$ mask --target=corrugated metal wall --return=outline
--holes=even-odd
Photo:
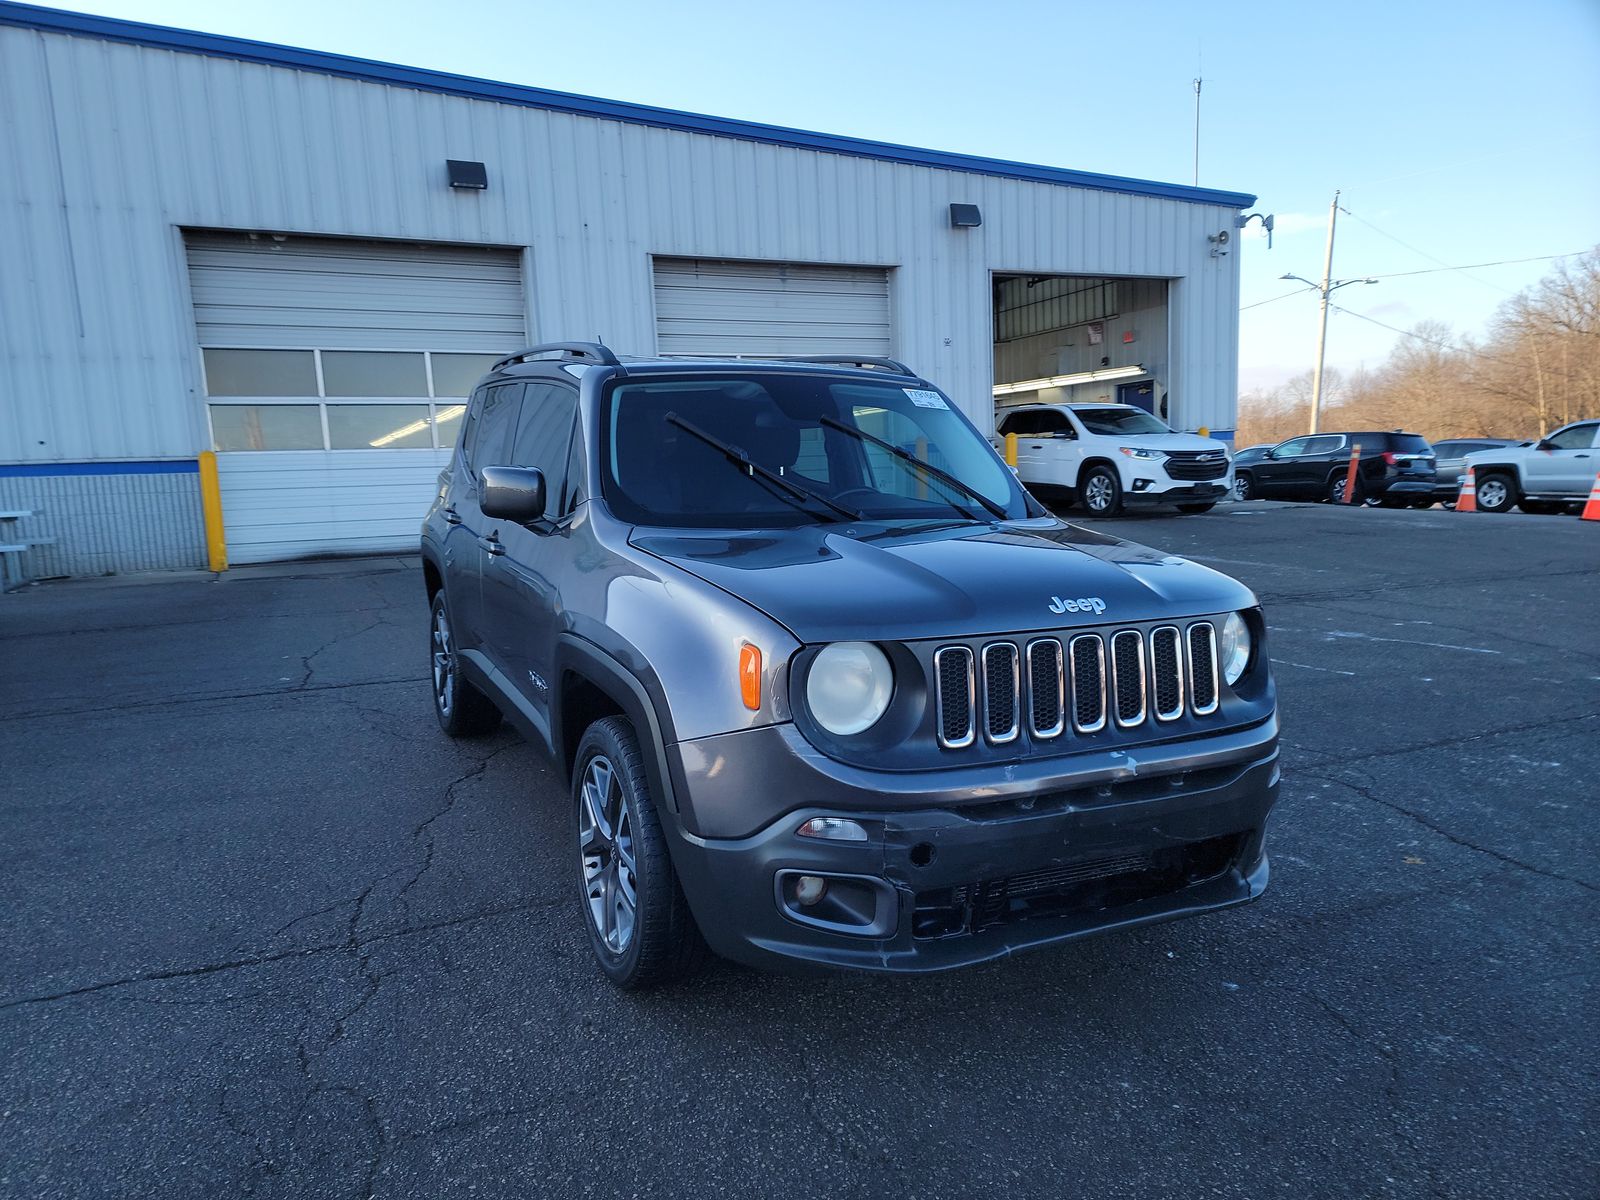
[[[64,472],[13,474],[0,467],[0,511],[31,511],[34,515],[8,526],[0,541],[16,535],[19,540],[45,542],[32,547],[23,559],[24,574],[33,579],[127,573],[134,571],[206,566],[207,558],[197,470],[192,463],[120,464],[103,473]]]
[[[653,256],[891,266],[892,351],[947,389],[986,428],[990,419],[990,272],[1168,277],[1170,285],[1173,418],[1182,427],[1232,428],[1236,388],[1237,256],[1211,258],[1206,235],[1233,226],[1233,208],[911,166],[357,82],[309,72],[6,26],[0,29],[0,107],[12,114],[0,150],[0,251],[0,461],[191,457],[205,445],[205,420],[181,228],[220,228],[526,246],[528,329],[537,340],[604,337],[622,352],[654,351]],[[469,193],[446,186],[445,158],[481,159],[489,165],[489,190]],[[983,227],[956,231],[947,222],[950,202],[979,204]]]

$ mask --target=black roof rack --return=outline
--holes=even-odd
[[[825,364],[845,365],[885,370],[915,378],[920,378],[917,373],[900,361],[891,358],[879,356],[845,355],[817,355],[807,356],[786,357],[782,361],[805,362]]]
[[[563,358],[583,359],[607,366],[621,366],[620,360],[609,348],[599,342],[556,342],[532,346],[502,358],[495,363],[492,370],[498,371],[510,365],[530,360],[538,356],[556,354]]]

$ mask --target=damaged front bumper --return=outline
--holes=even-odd
[[[1276,719],[1212,738],[1114,755],[1022,763],[978,777],[948,772],[890,775],[791,759],[780,772],[775,757],[795,740],[773,730],[733,735],[761,745],[753,775],[731,768],[729,755],[679,754],[673,764],[677,795],[704,813],[718,809],[717,792],[764,780],[763,794],[804,795],[817,803],[791,809],[745,837],[698,837],[678,823],[672,854],[687,897],[706,939],[719,954],[757,966],[805,965],[917,973],[966,965],[1085,935],[1224,908],[1257,898],[1267,885],[1264,830],[1279,787]],[[815,816],[843,819],[863,831],[866,840],[840,841],[798,835],[799,828]],[[818,879],[825,885],[822,898],[805,904]]]

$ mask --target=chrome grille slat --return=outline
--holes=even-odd
[[[1074,729],[1081,733],[1094,733],[1104,728],[1107,720],[1105,651],[1103,640],[1097,634],[1081,634],[1072,638],[1069,647],[1069,658]]]
[[[940,745],[949,749],[960,749],[972,745],[976,737],[972,650],[964,646],[950,646],[939,649],[934,655],[935,685],[935,722]]]
[[[1026,729],[1029,739],[1042,743],[1064,736],[1100,734],[1108,730],[1137,738],[1138,727],[1212,715],[1220,710],[1221,685],[1216,623],[1211,620],[1194,620],[1176,624],[1072,630],[1025,639],[1006,639],[941,646],[933,656],[935,720],[938,743],[946,749],[964,749],[979,743],[998,747],[1018,740]]]
[[[1217,667],[1214,625],[1209,622],[1199,622],[1188,627],[1187,636],[1189,667],[1191,709],[1197,715],[1207,715],[1217,710],[1220,695]]]
[[[1009,642],[998,642],[985,645],[981,652],[983,683],[983,707],[986,739],[994,744],[1004,744],[1016,739],[1020,731],[1020,714],[1021,702],[1017,647]]]
[[[1142,635],[1137,630],[1120,630],[1111,637],[1112,688],[1116,723],[1120,728],[1131,728],[1144,722],[1147,711],[1147,682],[1144,655],[1144,643]]]
[[[1149,638],[1151,678],[1151,707],[1157,721],[1172,721],[1181,716],[1184,709],[1184,657],[1181,631],[1175,626],[1164,626],[1151,630]]]
[[[1026,651],[1029,700],[1030,726],[1033,736],[1043,739],[1059,736],[1065,728],[1065,702],[1062,665],[1062,650],[1060,641],[1051,637],[1032,641]]]

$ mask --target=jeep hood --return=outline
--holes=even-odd
[[[756,607],[788,628],[801,642],[929,638],[1010,633],[1211,614],[1255,605],[1254,595],[1238,581],[1190,561],[1053,520],[904,532],[882,525],[820,525],[761,532],[634,530],[632,545],[697,576]]]

